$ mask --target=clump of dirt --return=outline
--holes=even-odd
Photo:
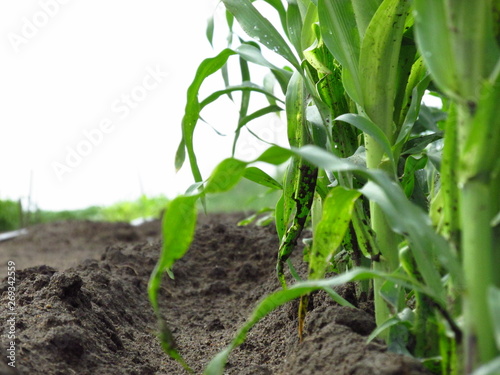
[[[9,260],[32,267],[18,268],[16,274],[16,369],[8,367],[4,349],[0,362],[0,374],[41,374],[52,375],[81,374],[138,375],[161,374],[186,374],[181,366],[164,355],[156,337],[157,323],[147,297],[147,282],[160,253],[159,222],[149,223],[141,227],[132,227],[125,224],[71,222],[40,226],[24,237],[0,244],[0,261],[4,264]],[[276,234],[272,227],[236,226],[238,215],[214,215],[200,218],[195,238],[190,250],[174,267],[175,280],[165,278],[161,291],[161,305],[182,354],[197,374],[201,374],[208,361],[231,341],[236,331],[246,320],[260,298],[280,288],[275,275]],[[247,341],[231,354],[225,373],[237,375],[382,374],[427,374],[418,361],[388,352],[380,342],[366,343],[366,337],[375,327],[373,316],[364,310],[338,306],[320,292],[312,296],[305,329],[307,335],[301,344],[297,337],[297,302],[286,304],[267,316],[249,332]],[[0,287],[1,300],[0,320],[4,325],[9,316],[7,308],[8,285],[5,278]],[[355,304],[352,288],[346,286],[338,292]],[[2,335],[2,348],[7,348],[7,340]],[[295,261],[300,261],[300,248]]]

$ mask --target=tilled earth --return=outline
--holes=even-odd
[[[160,253],[160,226],[158,221],[137,227],[121,224],[86,222],[69,222],[46,224],[31,228],[28,234],[0,244],[0,262],[3,266],[0,294],[1,349],[0,374],[47,375],[187,374],[182,367],[164,355],[156,337],[157,323],[146,293],[148,279]],[[208,361],[228,344],[261,298],[280,288],[275,273],[277,241],[273,227],[237,227],[238,215],[201,215],[199,220],[196,237],[187,255],[174,266],[175,280],[165,277],[161,291],[162,311],[173,332],[182,355],[197,374],[201,374]],[[369,304],[356,301],[352,286],[348,285],[337,291],[360,309],[339,306],[320,293],[313,294],[306,322],[304,342],[300,343],[297,337],[297,301],[287,304],[268,315],[250,331],[247,341],[231,354],[225,373],[237,375],[307,375],[428,374],[416,360],[390,353],[377,340],[366,345],[366,337],[375,327]],[[8,260],[16,263],[15,368],[7,366],[9,342],[7,336],[9,325],[7,270]],[[297,249],[294,261],[301,271],[301,250]]]

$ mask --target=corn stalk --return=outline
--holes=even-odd
[[[417,0],[415,4],[416,13],[417,39],[425,61],[435,82],[456,104],[455,124],[449,127],[445,139],[457,160],[448,176],[456,176],[458,195],[459,226],[461,237],[459,252],[461,256],[466,284],[463,305],[465,336],[463,347],[465,361],[464,372],[469,374],[480,365],[491,361],[500,354],[498,344],[495,340],[495,322],[498,318],[491,315],[491,301],[488,290],[500,287],[498,268],[500,257],[499,228],[491,223],[500,210],[500,118],[497,113],[500,100],[500,79],[499,75],[500,59],[498,24],[494,17],[498,13],[500,2],[496,1],[473,2],[462,0],[449,1]]]

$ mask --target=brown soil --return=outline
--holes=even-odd
[[[146,294],[147,283],[160,251],[160,230],[158,221],[138,227],[121,224],[85,222],[66,222],[36,226],[26,235],[0,244],[0,260],[3,276],[7,274],[6,261],[16,262],[16,369],[7,366],[8,339],[4,333],[8,328],[8,285],[5,277],[0,286],[0,321],[2,325],[0,374],[88,375],[95,374],[114,375],[185,374],[182,368],[163,354],[155,335],[157,324]],[[188,254],[174,266],[175,280],[165,278],[161,292],[162,308],[186,360],[199,375],[210,359],[230,342],[234,334],[247,318],[259,299],[280,287],[275,276],[276,233],[271,227],[236,227],[237,216],[214,215],[200,218],[196,237]],[[319,292],[313,296],[306,322],[306,338],[299,344],[296,332],[297,303],[286,304],[266,317],[250,331],[247,341],[231,354],[225,373],[237,375],[390,374],[428,374],[416,360],[387,352],[380,342],[366,343],[366,337],[375,326],[372,315],[364,310],[338,306]],[[338,292],[353,303],[357,303],[351,288],[347,286]],[[295,260],[300,264],[300,249]]]

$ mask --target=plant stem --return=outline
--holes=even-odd
[[[461,190],[461,208],[463,261],[467,287],[467,292],[464,299],[464,308],[466,327],[466,339],[465,346],[467,362],[466,367],[467,373],[479,363],[485,363],[494,358],[497,353],[491,319],[488,306],[487,291],[489,286],[493,284],[494,279],[492,262],[494,251],[490,221],[495,213],[491,212],[492,202],[495,198],[486,181],[473,180],[466,183]]]
[[[463,267],[467,288],[464,298],[465,336],[464,348],[466,361],[464,369],[468,372],[489,361],[499,354],[495,341],[492,317],[490,313],[488,298],[488,290],[490,286],[499,286],[497,270],[500,253],[500,244],[496,241],[498,237],[498,228],[491,225],[491,221],[500,209],[500,200],[498,194],[499,182],[500,134],[499,130],[500,122],[498,117],[497,106],[500,99],[500,81],[492,85],[485,84],[476,105],[472,106],[468,103],[459,107],[458,118],[458,137],[460,144],[460,180],[460,219],[462,238]]]
[[[381,253],[381,258],[373,263],[373,269],[391,273],[399,267],[398,246],[400,239],[398,235],[392,231],[387,222],[384,214],[380,207],[373,202],[370,202],[371,223],[373,231],[376,233],[376,240]],[[378,143],[369,136],[365,134],[365,141],[367,157],[367,164],[368,168],[379,168],[388,169],[389,174],[393,173],[392,165],[388,164],[384,165],[381,162],[383,151]],[[376,323],[379,326],[388,319],[392,314],[387,304],[377,291],[380,291],[384,280],[378,278],[374,280],[374,298]]]

